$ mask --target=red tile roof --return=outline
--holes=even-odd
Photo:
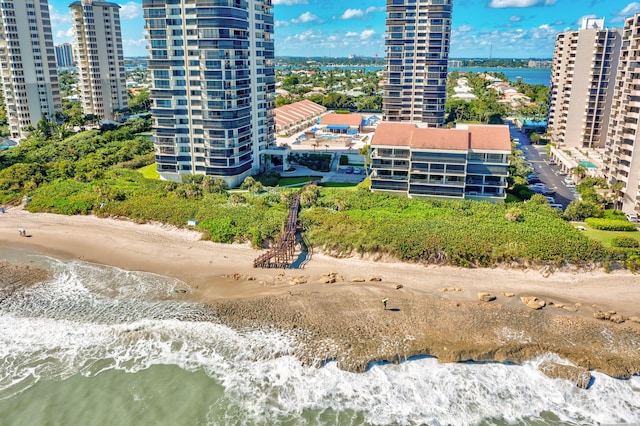
[[[404,146],[419,149],[454,150],[467,150],[471,149],[482,150],[494,150],[511,151],[509,131],[507,126],[499,125],[471,125],[466,129],[419,128],[414,123],[397,123],[383,122],[378,125],[372,141],[372,145]]]
[[[331,113],[323,116],[320,125],[346,125],[355,127],[359,127],[362,122],[362,114],[343,114]]]
[[[294,123],[315,117],[326,111],[326,108],[309,100],[304,100],[280,107],[275,109],[275,119],[277,127],[282,127]]]

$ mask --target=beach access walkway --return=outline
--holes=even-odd
[[[298,230],[300,230],[300,225],[298,221],[298,214],[300,207],[300,195],[308,185],[316,185],[316,181],[312,181],[294,195],[291,203],[287,220],[284,230],[274,246],[254,260],[254,268],[287,268],[291,263],[294,257],[295,251],[295,247],[297,242],[296,237]]]

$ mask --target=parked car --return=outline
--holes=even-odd
[[[563,180],[565,184],[573,184],[574,182],[572,177],[568,176],[567,178],[566,176]]]
[[[638,223],[638,216],[635,214],[626,214],[626,216],[627,220],[634,223]]]
[[[564,211],[564,206],[562,204],[556,203],[551,203],[548,205],[552,208],[554,208],[560,211]]]
[[[356,174],[362,174],[364,173],[364,169],[360,167],[354,167],[354,169],[353,173]]]
[[[544,188],[542,192],[543,195],[548,196],[556,194],[556,191],[554,189],[550,188]]]
[[[353,174],[354,172],[354,168],[352,166],[348,166],[344,168],[345,173],[348,174]]]
[[[546,196],[547,201],[551,204],[555,204],[555,198],[551,196]]]
[[[537,176],[533,175],[529,175],[528,179],[528,183],[533,184],[538,183],[542,183],[540,179]]]

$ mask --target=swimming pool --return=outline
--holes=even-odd
[[[597,167],[595,164],[589,161],[583,161],[579,163],[582,167],[589,169],[596,169]]]

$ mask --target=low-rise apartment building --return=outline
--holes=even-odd
[[[411,123],[387,123],[379,124],[371,144],[371,190],[405,194],[410,197],[427,197],[500,201],[506,199],[506,194],[509,160],[511,149],[509,130],[507,126],[483,125],[461,126],[455,129],[444,129],[421,127]]]

